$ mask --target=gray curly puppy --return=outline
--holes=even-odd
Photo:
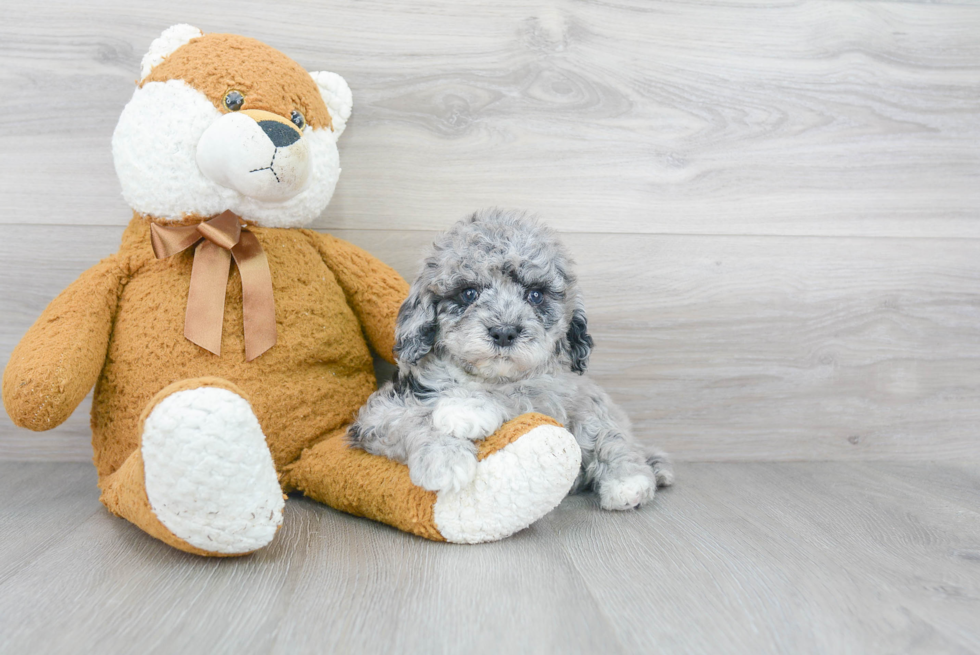
[[[674,476],[669,461],[659,452],[644,453],[632,436],[628,417],[597,384],[584,375],[592,345],[582,298],[570,268],[572,261],[554,231],[523,213],[488,209],[473,214],[436,239],[398,315],[395,349],[399,366],[394,378],[368,399],[348,433],[353,446],[407,464],[414,484],[433,491],[461,489],[471,482],[477,467],[475,441],[489,436],[507,420],[532,410],[556,418],[574,435],[582,449],[582,469],[572,490],[595,489],[605,510],[626,510],[641,505],[653,497],[657,486],[671,485]]]

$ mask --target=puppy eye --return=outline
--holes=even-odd
[[[229,90],[224,97],[224,104],[226,108],[233,112],[238,111],[242,108],[244,102],[244,98],[243,94],[236,90]]]
[[[306,125],[305,120],[301,112],[294,109],[291,113],[291,120],[298,128],[302,130]]]
[[[535,289],[529,291],[527,295],[527,301],[532,305],[537,306],[541,304],[544,300],[544,294],[539,290]]]
[[[467,288],[461,292],[459,298],[464,304],[469,305],[475,302],[479,296],[479,291],[474,288]]]

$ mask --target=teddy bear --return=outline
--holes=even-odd
[[[348,446],[345,429],[376,386],[371,350],[392,364],[395,321],[409,287],[396,272],[365,251],[332,236],[303,228],[323,213],[334,192],[340,171],[337,143],[351,113],[352,96],[345,79],[331,72],[308,72],[286,55],[254,39],[178,25],[165,30],[143,58],[140,80],[114,131],[111,148],[123,196],[134,212],[117,253],[96,264],[55,298],[15,348],[2,378],[5,409],[16,424],[39,432],[61,425],[94,385],[91,424],[101,502],[112,512],[173,547],[203,556],[248,554],[269,544],[282,524],[287,493],[297,492],[338,509],[438,541],[478,543],[507,537],[551,511],[569,491],[579,471],[581,455],[573,437],[552,419],[533,413],[516,418],[479,444],[478,471],[472,484],[461,490],[424,489],[413,485],[406,466]]]

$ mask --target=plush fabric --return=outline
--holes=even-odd
[[[482,461],[491,455],[501,450],[512,443],[516,442],[520,437],[537,427],[547,425],[561,427],[560,423],[552,418],[538,413],[528,413],[509,421],[500,427],[494,434],[479,442],[477,453],[477,460]]]
[[[340,171],[335,142],[350,116],[351,92],[339,74],[306,72],[288,57],[252,39],[225,34],[206,34],[182,24],[162,33],[143,60],[143,78],[121,118],[112,142],[116,169],[134,212],[117,253],[101,261],[55,298],[13,351],[1,382],[5,408],[16,424],[34,430],[50,430],[66,420],[93,386],[92,443],[103,503],[112,512],[172,546],[195,554],[222,556],[248,553],[271,541],[282,520],[282,490],[296,490],[348,512],[370,517],[433,540],[445,540],[435,516],[441,495],[412,486],[406,466],[347,447],[342,435],[375,386],[371,349],[392,364],[396,316],[409,287],[395,271],[366,252],[335,237],[300,228],[325,210]],[[150,224],[197,224],[228,209],[240,215],[266,255],[273,287],[277,343],[252,361],[245,361],[241,277],[233,265],[226,284],[220,357],[196,345],[184,337],[185,310],[195,252],[192,248],[158,260],[151,247]],[[567,492],[577,474],[567,453],[579,453],[573,437],[544,416],[524,416],[510,423],[480,445],[480,459],[498,464],[485,472],[494,485],[474,488],[439,506],[453,541],[470,542],[502,538],[545,515]],[[300,107],[308,124],[296,136],[311,153],[309,183],[284,190],[282,202],[267,202],[230,187],[197,165],[201,136],[230,113],[222,101],[229,88],[244,94],[244,108],[272,112],[284,122]],[[252,129],[248,138],[263,138],[262,114],[249,112],[234,120]],[[492,504],[498,489],[506,491],[506,507]],[[500,516],[473,517],[480,506]],[[270,138],[269,153],[288,147]]]
[[[2,389],[5,409],[15,424],[37,431],[49,430],[63,423],[78,405],[99,378],[103,365],[121,290],[126,277],[125,262],[117,255],[105,259],[85,273],[52,301],[12,353],[3,377]]]
[[[303,113],[308,124],[314,128],[332,127],[330,115],[315,82],[308,73],[291,59],[253,39],[231,34],[209,34],[193,39],[179,48],[159,64],[140,82],[141,86],[151,82],[163,82],[176,79],[182,80],[205,95],[220,110],[224,109],[223,101],[228,90],[237,90],[245,96],[243,109],[262,109],[287,117],[295,107]]]
[[[303,453],[300,459],[286,468],[283,479],[286,490],[299,490],[308,496],[342,511],[387,523],[399,529],[436,541],[447,541],[435,516],[435,506],[438,500],[437,493],[412,486],[406,465],[370,455],[364,451],[348,448],[344,430],[339,430]],[[503,425],[499,430],[478,445],[478,459],[482,461],[507,447],[539,426],[560,426],[554,419],[538,414],[525,414]],[[497,517],[484,516],[483,521],[494,521]]]
[[[306,230],[251,227],[268,257],[275,299],[278,337],[276,346],[252,362],[245,362],[241,283],[237,270],[232,267],[227,284],[221,357],[216,357],[183,338],[184,313],[194,252],[188,250],[166,260],[157,260],[151,250],[147,219],[135,216],[124,234],[119,259],[127,263],[108,356],[97,385],[92,417],[95,462],[101,477],[112,473],[137,446],[137,422],[143,408],[161,388],[182,379],[209,376],[232,381],[249,399],[267,437],[274,460],[279,467],[295,460],[303,449],[349,422],[376,386],[371,356],[363,334],[377,335],[376,352],[392,362],[392,337],[398,308],[408,287],[396,272],[358,248],[337,239]],[[349,270],[354,263],[370,265],[364,270]],[[333,257],[331,269],[321,251]],[[72,338],[69,331],[60,338]]]
[[[144,60],[144,76],[121,115],[113,135],[113,159],[126,201],[135,211],[161,221],[179,221],[191,216],[204,220],[227,210],[268,227],[302,227],[319,216],[331,198],[341,170],[336,142],[343,131],[352,108],[352,93],[341,76],[321,70],[310,75],[285,55],[253,39],[225,34],[202,34],[195,28],[178,24],[156,39]],[[283,121],[291,121],[293,110],[301,112],[306,122],[302,132],[309,159],[308,182],[302,192],[272,203],[223,185],[198,170],[198,146],[222,117],[233,118],[223,99],[229,91],[238,91],[243,97],[242,111],[259,110],[279,115]],[[260,166],[244,166],[244,174]]]
[[[102,491],[100,499],[110,512],[135,524],[149,534],[174,547],[197,555],[220,556],[240,555],[246,553],[224,553],[195,547],[165,527],[150,504],[145,487],[145,469],[141,451],[137,448],[114,473],[100,480]],[[143,425],[150,414],[163,400],[178,392],[205,387],[214,387],[240,393],[240,389],[224,380],[213,378],[202,378],[195,380],[184,380],[169,386],[159,392],[144,409],[139,421],[141,438]]]

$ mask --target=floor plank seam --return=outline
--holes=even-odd
[[[685,238],[740,238],[809,239],[842,240],[846,239],[865,240],[877,240],[949,242],[980,242],[980,236],[945,236],[849,233],[833,234],[762,232],[648,232],[607,230],[603,231],[584,231],[564,229],[559,231],[563,234],[579,236],[594,236],[647,237],[666,238],[670,237]],[[371,232],[380,233],[403,232],[440,234],[444,229],[439,228],[401,228],[397,229],[374,227],[330,226],[319,226],[313,225],[308,228],[321,233],[340,232]],[[40,223],[0,222],[0,229],[7,227],[93,228],[108,229],[117,229],[122,233],[126,226],[122,224],[82,223],[68,223],[64,224]],[[450,216],[446,218],[446,228],[459,217]],[[537,212],[545,221],[549,216],[543,212]]]

